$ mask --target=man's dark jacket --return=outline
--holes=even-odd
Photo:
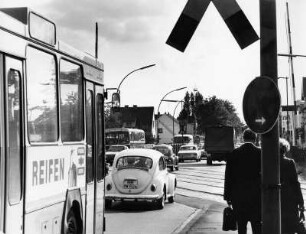
[[[256,216],[260,215],[261,203],[261,150],[252,143],[245,143],[238,148],[233,150],[232,154],[228,156],[225,174],[224,196],[224,200],[231,201],[235,210],[240,213],[250,216]]]

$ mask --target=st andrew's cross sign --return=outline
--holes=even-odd
[[[259,39],[259,38],[252,26],[241,9],[236,0],[188,0],[188,1],[171,33],[166,42],[169,45],[173,47],[182,52],[184,52],[196,29],[211,1],[213,3],[224,20],[232,34],[236,40],[239,45],[241,49],[243,49]]]

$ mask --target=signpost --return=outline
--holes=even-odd
[[[272,108],[274,111],[271,115],[264,112],[257,115],[248,117],[253,129],[261,133],[262,159],[262,234],[281,234],[280,211],[280,166],[279,143],[279,133],[277,117],[274,117],[274,112],[278,108]],[[204,14],[210,2],[212,1],[225,21],[240,47],[242,49],[255,42],[259,38],[235,0],[189,0],[186,5],[171,33],[166,43],[184,53],[184,51]],[[276,0],[260,0],[260,64],[261,76],[270,77],[277,87],[277,44],[276,21]],[[249,101],[253,98],[250,97],[245,100]],[[271,92],[266,88],[264,92]],[[265,103],[269,107],[272,103]],[[280,101],[276,98],[276,102]]]
[[[278,118],[281,102],[279,90],[271,78],[267,77],[257,77],[249,84],[244,94],[243,101],[243,112],[244,118],[246,122],[250,129],[256,133],[263,134],[269,132],[275,124]]]

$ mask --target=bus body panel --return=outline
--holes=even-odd
[[[26,173],[26,212],[33,210],[33,206],[39,208],[39,201],[53,197],[62,196],[62,200],[65,200],[65,196],[67,188],[75,187],[84,188],[85,186],[85,148],[84,144],[79,144],[77,145],[49,146],[39,146],[27,147],[26,156],[27,154]]]
[[[59,211],[64,211],[64,201],[61,202],[56,204],[53,204],[52,206],[37,210],[37,211],[25,214],[25,223],[24,232],[27,233],[38,233],[59,234],[61,233],[62,219],[63,213]]]
[[[25,49],[27,42],[19,37],[17,37],[10,33],[0,30],[0,42],[1,48],[0,46],[0,51],[16,56],[24,58],[25,56]]]
[[[0,233],[11,234],[23,234],[42,233],[55,234],[64,233],[67,228],[67,215],[71,208],[75,211],[83,233],[103,233],[105,225],[104,220],[104,172],[105,147],[104,134],[104,89],[103,64],[93,57],[76,49],[64,49],[57,40],[53,45],[31,38],[28,21],[23,23],[3,13],[0,8],[0,127]],[[42,142],[34,144],[30,142],[28,125],[28,95],[36,89],[28,87],[29,63],[35,61],[35,67],[42,70],[38,60],[32,59],[27,53],[29,46],[54,57],[54,76],[56,84],[56,107],[58,136],[55,141],[47,143]],[[94,91],[94,127],[95,145],[90,149],[87,144],[86,133],[83,134],[84,139],[68,143],[62,142],[63,132],[61,122],[64,111],[61,112],[60,71],[62,59],[81,67],[80,71],[82,84],[89,79]],[[10,179],[15,171],[9,168],[12,164],[9,155],[15,150],[20,151],[20,201],[11,202],[8,192],[12,187]],[[6,85],[10,82],[5,81],[7,70],[11,67],[18,71],[20,78],[20,97],[14,101],[11,94],[12,88]],[[86,183],[87,173],[87,164],[88,152],[95,152],[93,189],[90,189],[90,183]],[[8,107],[20,103],[20,120],[22,121],[19,125],[13,126],[8,121],[15,109],[11,108],[8,112]],[[9,144],[11,135],[11,131],[17,127],[20,128],[20,143],[19,148],[12,148]],[[85,107],[85,85],[81,85],[78,90],[83,92],[81,106]],[[37,96],[37,100],[44,100],[45,93],[41,92]],[[39,141],[36,135],[32,133],[32,141]],[[85,129],[87,121],[83,119]],[[81,113],[85,116],[84,107]],[[100,124],[100,128],[96,128],[97,124]],[[98,98],[103,101],[96,102]],[[32,12],[25,8],[28,13]],[[49,84],[45,83],[46,89]]]

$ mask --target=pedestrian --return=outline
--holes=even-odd
[[[225,174],[224,194],[224,198],[230,206],[232,206],[237,219],[238,231],[239,234],[247,234],[247,223],[250,222],[251,224],[253,234],[261,234],[261,149],[255,145],[256,139],[256,134],[248,128],[243,133],[244,144],[232,151],[227,160]]]
[[[299,221],[299,210],[304,210],[304,202],[296,170],[295,161],[286,157],[287,152],[290,150],[290,146],[287,140],[280,138],[279,142],[280,146],[280,153],[281,157],[280,168],[281,193],[281,214],[282,234],[292,234],[296,233]]]

